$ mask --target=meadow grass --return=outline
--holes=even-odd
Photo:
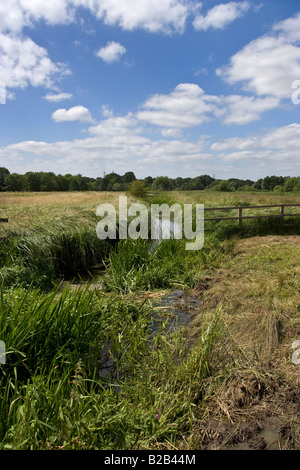
[[[264,363],[275,357],[279,365],[276,374],[284,376],[290,340],[289,329],[296,328],[299,314],[298,289],[299,266],[297,241],[300,230],[300,219],[244,221],[241,227],[236,221],[215,223],[207,227],[203,250],[192,252],[185,250],[185,240],[164,240],[154,247],[149,240],[122,240],[117,243],[105,243],[96,237],[96,209],[103,201],[117,205],[119,193],[45,193],[33,194],[0,194],[1,216],[9,217],[10,223],[2,227],[0,280],[0,339],[6,343],[6,364],[0,366],[0,449],[147,449],[202,448],[203,436],[199,430],[207,425],[207,415],[213,407],[216,416],[235,419],[240,415],[232,400],[228,402],[229,391],[234,397],[240,380],[246,383],[246,374],[253,374],[264,391],[274,378],[264,370]],[[138,294],[173,288],[196,289],[204,277],[210,280],[212,286],[203,297],[203,308],[194,319],[193,328],[168,331],[164,321],[154,335],[151,326],[157,311],[148,299],[140,302]],[[300,195],[265,193],[215,193],[206,191],[160,193],[145,203],[202,203],[213,206],[294,203],[300,202]],[[106,271],[102,279],[103,289],[96,288],[89,283],[81,283],[78,288],[62,287],[61,282],[98,263],[104,263]],[[291,242],[285,246],[282,242],[281,235]],[[269,234],[278,236],[268,242]],[[288,368],[294,381],[295,372]]]
[[[206,379],[212,372],[211,356],[217,337],[218,314],[203,330],[203,334],[196,347],[187,351],[184,335],[178,331],[171,339],[163,332],[157,332],[155,339],[150,340],[149,329],[149,309],[133,301],[100,295],[98,291],[79,289],[76,293],[66,289],[58,299],[55,290],[46,295],[34,289],[27,290],[13,288],[1,292],[0,319],[0,336],[5,338],[7,350],[7,363],[0,367],[0,400],[1,404],[0,449],[127,449],[150,448],[165,439],[175,442],[181,432],[186,432],[195,420],[193,405]],[[104,355],[109,355],[112,360],[112,367],[109,375],[99,376]]]
[[[299,192],[295,193],[282,193],[258,191],[245,192],[241,191],[231,192],[226,192],[206,190],[200,191],[163,191],[151,198],[149,202],[158,203],[176,203],[174,202],[183,203],[203,204],[208,207],[222,207],[244,205],[258,205],[292,203],[300,203],[300,196]]]
[[[201,310],[192,322],[191,329],[195,328],[195,334],[198,338],[197,325],[201,326],[204,318],[210,318],[214,313],[216,308],[222,308],[223,337],[222,356],[220,364],[224,380],[215,388],[214,397],[209,406],[209,414],[221,422],[239,423],[242,417],[244,422],[251,423],[253,419],[262,424],[272,417],[279,435],[282,429],[289,429],[290,435],[287,448],[299,449],[299,440],[300,422],[299,413],[294,407],[293,400],[298,403],[299,381],[299,367],[292,362],[292,343],[298,339],[300,307],[299,298],[300,264],[299,235],[282,237],[277,235],[270,235],[262,237],[253,237],[237,241],[232,257],[223,261],[221,266],[213,275],[210,287],[203,293]],[[296,394],[293,399],[288,393]]]

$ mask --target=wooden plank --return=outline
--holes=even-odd
[[[205,222],[207,221],[234,220],[247,219],[266,218],[274,218],[289,217],[293,217],[300,216],[300,212],[299,214],[288,214],[284,213],[283,215],[279,214],[274,214],[255,216],[229,217],[209,218],[204,218]]]
[[[242,223],[243,216],[242,215],[242,207],[238,207],[238,211],[239,225],[243,224]]]
[[[279,206],[290,207],[296,207],[300,206],[300,204],[282,204]]]
[[[221,207],[210,207],[208,208],[204,207],[205,212],[206,211],[221,210],[237,210],[239,207],[243,209],[251,209],[270,208],[278,208],[283,206],[286,207],[299,207],[300,205],[300,204],[280,204],[276,205],[270,205],[250,206],[241,206]]]
[[[259,215],[261,216],[243,216],[243,219],[261,218],[271,218],[278,217],[276,218],[287,217],[293,217],[300,216],[300,214],[288,214],[284,213],[283,215],[279,214]]]

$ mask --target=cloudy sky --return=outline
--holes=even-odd
[[[222,179],[233,177],[256,179],[269,175],[300,176],[300,0],[247,0],[224,2],[208,0],[72,0],[0,0],[0,166],[5,166],[12,172],[49,171],[97,177],[112,171],[122,174],[133,170],[138,177],[165,175],[172,177],[185,177],[206,174]]]

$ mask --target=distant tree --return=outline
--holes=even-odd
[[[284,184],[284,191],[290,192],[295,191],[299,191],[300,189],[300,177],[287,177]]]
[[[154,190],[165,191],[172,190],[173,188],[173,183],[171,179],[169,177],[165,176],[159,176],[153,181],[152,188]]]
[[[72,175],[69,179],[69,190],[72,191],[79,191],[80,189],[80,182],[77,176]]]
[[[274,176],[273,174],[273,176],[269,176],[265,177],[262,181],[262,189],[268,191],[273,191],[274,187],[278,185],[283,185],[285,180],[284,179],[283,177]]]
[[[112,187],[112,191],[116,191],[119,192],[123,190],[123,186],[122,183],[114,183]]]
[[[215,180],[216,179],[208,175],[202,175],[199,177],[202,184],[203,184],[204,188],[207,187],[212,184]]]
[[[5,185],[7,191],[19,192],[28,190],[28,184],[27,179],[25,175],[21,175],[16,173],[13,173],[6,176],[4,181],[4,185]]]
[[[300,192],[300,178],[297,178],[298,181],[294,187],[294,191]]]
[[[232,178],[228,179],[229,184],[237,190],[238,189],[243,186],[245,186],[245,181],[240,179],[235,178]]]
[[[46,172],[48,173],[41,173],[40,176],[40,190],[43,191],[57,191],[58,189],[58,185],[57,178],[55,174],[51,172]]]
[[[181,187],[184,181],[182,177],[178,177],[174,179],[173,182],[174,189],[178,189],[177,190],[181,189]]]
[[[144,185],[147,187],[151,188],[152,184],[153,184],[154,178],[150,176],[148,176],[144,178]]]
[[[199,176],[194,178],[192,183],[193,185],[193,189],[196,190],[203,190],[205,186],[204,187],[203,181],[201,176]]]
[[[0,191],[4,191],[5,189],[5,178],[10,175],[10,171],[8,169],[4,167],[0,167]]]
[[[180,189],[183,191],[188,191],[195,190],[196,188],[196,187],[195,183],[191,182],[185,182],[182,184]],[[203,187],[202,188],[203,190]]]
[[[85,191],[89,190],[89,183],[94,180],[93,179],[86,177],[84,177],[80,174],[79,174],[72,176],[68,177],[69,179],[69,190],[72,191]]]
[[[69,180],[68,176],[59,174],[59,175],[56,176],[57,187],[57,191],[68,191],[69,189]]]
[[[91,191],[100,191],[101,183],[102,179],[103,178],[99,177],[95,179],[90,180],[88,184],[88,189]]]
[[[131,196],[139,198],[144,198],[147,194],[147,189],[145,186],[144,182],[140,180],[135,180],[130,184],[128,192]]]
[[[216,191],[220,191],[229,192],[235,191],[235,189],[233,185],[231,185],[229,181],[225,180],[221,180],[217,181],[216,179],[210,186],[210,188]]]
[[[82,176],[80,182],[80,191],[88,191],[90,188],[90,184],[94,182],[94,179],[89,177]]]
[[[121,176],[113,172],[104,176],[101,182],[101,191],[112,191],[113,185],[116,183],[121,183]]]
[[[257,180],[253,185],[254,189],[259,190],[263,189],[262,188],[262,185],[263,179],[261,178]]]
[[[121,177],[121,182],[124,183],[130,183],[136,179],[135,174],[131,171],[127,172]]]
[[[27,172],[25,175],[26,178],[28,183],[28,191],[35,192],[39,192],[41,189],[41,172]]]

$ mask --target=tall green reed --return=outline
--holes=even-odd
[[[33,284],[37,286],[50,286],[56,279],[65,277],[69,279],[75,276],[78,271],[86,270],[94,264],[101,263],[106,256],[110,248],[110,241],[103,241],[98,238],[94,227],[88,226],[77,227],[72,225],[66,225],[66,226],[47,232],[36,233],[14,237],[5,241],[0,246],[1,267],[0,272],[0,280],[5,286],[16,285],[28,285]]]
[[[0,449],[127,449],[150,448],[165,439],[169,442],[174,442],[181,437],[182,432],[187,433],[199,416],[196,405],[199,399],[199,390],[205,396],[205,380],[213,373],[214,347],[218,339],[218,325],[217,318],[204,328],[198,344],[188,350],[184,332],[176,331],[171,337],[163,330],[157,333],[153,342],[149,334],[149,311],[145,306],[126,299],[100,297],[96,291],[68,293],[61,300],[47,295],[37,297],[36,291],[32,290],[30,295],[24,292],[3,292],[2,305],[10,312],[1,324],[1,332],[7,339],[8,353],[7,364],[0,367],[0,396],[1,404]],[[114,364],[110,374],[103,378],[99,376],[98,369],[101,358],[99,351],[102,347],[112,356]],[[30,319],[27,310],[35,316],[36,322]],[[39,321],[44,315],[46,327]],[[22,327],[23,335],[18,332]]]

